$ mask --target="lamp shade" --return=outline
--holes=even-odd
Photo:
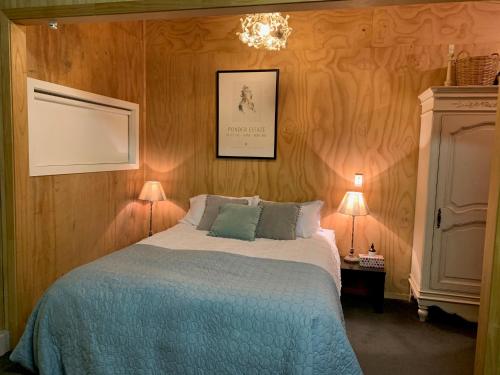
[[[348,215],[355,216],[361,216],[368,215],[369,213],[368,207],[365,200],[362,192],[358,192],[348,191],[345,195],[340,204],[338,208],[338,212]]]
[[[143,186],[139,196],[139,200],[144,200],[152,202],[157,201],[161,201],[166,200],[165,194],[161,184],[159,181],[146,181]]]

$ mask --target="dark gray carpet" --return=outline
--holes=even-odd
[[[343,298],[343,305],[348,335],[365,375],[398,375],[402,374],[407,375],[438,375],[473,375],[473,369],[475,352],[476,324],[470,323],[454,315],[447,314],[437,308],[430,308],[429,313],[429,320],[423,324],[418,320],[416,303],[409,303],[397,300],[385,300],[385,313],[379,314],[371,312],[369,305],[358,299],[351,299]]]
[[[464,321],[457,317],[446,314],[438,309],[431,309],[428,323],[420,323],[417,316],[417,308],[415,304],[402,301],[386,300],[384,314],[377,314],[372,311],[371,306],[362,300],[358,299],[343,299],[343,305],[348,335],[362,367],[365,375],[424,375],[471,375],[473,370],[476,330],[476,325]],[[29,374],[18,366],[12,363],[5,356],[0,358],[0,374]]]
[[[26,370],[25,370],[19,366],[10,362],[8,359],[8,355],[4,355],[6,356],[0,357],[0,374],[3,375],[16,375],[21,374],[25,375],[30,374],[32,373]]]

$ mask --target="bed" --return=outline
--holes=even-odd
[[[340,301],[340,262],[333,231],[321,229],[310,238],[285,241],[258,239],[252,242],[210,237],[190,225],[180,223],[172,228],[74,270],[57,280],[40,299],[28,321],[24,334],[11,356],[11,360],[42,374],[341,374],[361,374],[361,370],[346,335]]]

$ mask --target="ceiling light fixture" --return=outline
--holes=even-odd
[[[288,14],[284,17],[279,13],[266,13],[250,14],[245,17],[245,19],[240,19],[242,28],[242,32],[237,33],[241,41],[251,47],[258,48],[264,48],[268,50],[279,50],[286,47],[287,39],[293,29],[288,26]]]

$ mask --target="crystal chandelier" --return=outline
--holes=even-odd
[[[286,47],[287,39],[293,29],[288,26],[288,20],[289,16],[284,17],[279,13],[260,13],[247,15],[245,19],[240,19],[242,28],[242,32],[238,32],[239,38],[241,41],[251,47],[258,48],[264,48],[268,50],[279,50]]]

